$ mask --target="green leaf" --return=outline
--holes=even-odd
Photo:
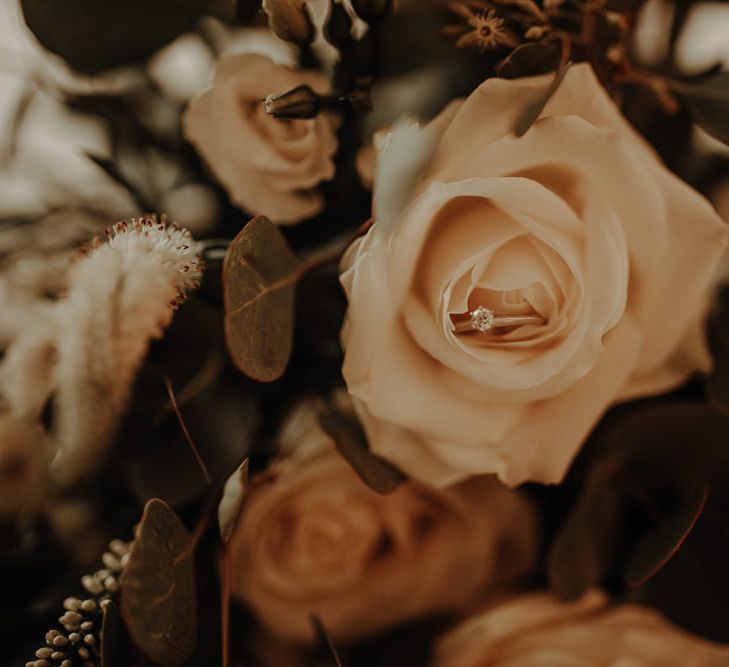
[[[354,419],[330,410],[322,410],[317,417],[321,427],[332,439],[337,449],[363,481],[368,486],[378,493],[385,494],[394,491],[406,478],[396,467],[378,456],[370,452],[364,431],[359,423]]]
[[[177,667],[188,659],[195,647],[197,631],[197,611],[192,549],[188,549],[191,538],[177,515],[162,501],[153,498],[146,505],[127,564],[120,581],[120,601],[121,615],[134,642],[148,657],[162,665]]]
[[[235,13],[235,0],[107,0],[103,2],[92,0],[20,0],[26,24],[44,47],[60,56],[79,72],[93,74],[144,59],[183,33],[193,28],[197,19],[203,15],[212,15],[231,20]]]
[[[293,340],[295,285],[300,276],[300,264],[277,227],[262,215],[250,221],[232,242],[226,254],[223,269],[226,343],[233,361],[239,370],[253,379],[263,382],[273,381],[283,374],[290,358]]]
[[[729,71],[720,71],[694,82],[668,82],[669,87],[682,95],[695,121],[708,133],[725,144],[729,144]]]
[[[568,63],[557,70],[553,79],[547,88],[527,106],[518,117],[514,127],[514,132],[518,138],[523,136],[537,120],[551,98],[556,92],[563,80],[572,63]]]
[[[624,572],[624,577],[627,584],[632,587],[640,586],[657,574],[679,550],[694,527],[703,511],[709,496],[709,486],[706,482],[691,485],[678,511],[674,516],[660,522],[655,532],[648,534],[635,548]]]

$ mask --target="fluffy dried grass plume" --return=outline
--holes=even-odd
[[[67,298],[59,304],[59,325],[55,432],[58,448],[54,463],[54,475],[61,484],[70,484],[93,472],[100,462],[128,402],[134,377],[145,356],[152,339],[160,337],[174,310],[185,298],[188,291],[198,286],[202,270],[200,247],[186,230],[149,216],[118,223],[108,230],[106,243],[97,239],[84,250],[71,270]]]

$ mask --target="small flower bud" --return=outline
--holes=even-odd
[[[309,119],[315,117],[321,109],[321,98],[309,85],[301,85],[279,95],[268,94],[264,102],[264,108],[267,113],[277,118],[294,119]]]
[[[92,594],[99,595],[103,590],[103,585],[92,576],[90,575],[85,575],[82,579],[82,584],[87,591]]]
[[[110,552],[106,552],[102,554],[102,561],[106,568],[113,571],[117,571],[121,570],[121,565],[119,559],[115,555]]]
[[[110,592],[116,592],[119,587],[117,580],[112,576],[108,576],[103,583],[106,590]]]
[[[64,609],[71,611],[78,611],[80,606],[81,602],[78,598],[73,597],[69,597],[64,600],[63,605]]]
[[[117,556],[121,557],[126,554],[129,550],[128,544],[119,539],[113,539],[109,544],[109,550]]]
[[[263,8],[268,15],[270,28],[281,39],[295,43],[301,46],[309,44],[315,36],[315,29],[305,0],[263,0]]]
[[[97,602],[92,599],[85,599],[81,604],[81,609],[85,612],[91,612],[95,611],[97,607]]]

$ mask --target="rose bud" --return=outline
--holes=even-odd
[[[281,39],[301,45],[308,45],[313,39],[316,32],[305,0],[263,0],[263,8],[268,15],[270,28]]]
[[[303,84],[279,95],[269,94],[264,101],[264,108],[267,113],[277,118],[294,119],[308,119],[313,118],[321,111],[324,98],[320,97],[309,85]]]

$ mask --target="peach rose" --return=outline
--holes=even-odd
[[[601,667],[718,667],[729,663],[729,648],[688,634],[673,626],[654,610],[633,605],[608,607],[605,596],[593,590],[578,602],[562,603],[547,594],[527,595],[506,603],[465,622],[438,642],[432,667]]]
[[[314,71],[297,71],[276,64],[265,56],[254,54],[224,55],[216,66],[213,87],[192,100],[183,117],[184,135],[196,148],[237,205],[251,213],[263,214],[279,224],[295,223],[319,213],[323,205],[323,198],[317,187],[321,181],[332,179],[335,172],[333,157],[337,149],[337,117],[326,112],[313,119],[281,120],[266,114],[262,101],[270,94],[280,94],[305,83],[321,94],[328,91],[328,83],[325,77]]]
[[[551,82],[549,76],[515,80],[489,79],[464,101],[452,104],[420,134],[432,148],[426,169],[398,175],[395,164],[404,162],[403,132],[393,134],[380,159],[374,188],[376,225],[345,255],[341,280],[349,299],[348,317],[342,332],[345,355],[343,373],[373,450],[423,482],[446,484],[477,473],[495,473],[510,486],[528,480],[559,482],[591,428],[613,402],[670,389],[710,363],[703,338],[707,288],[727,238],[725,226],[707,201],[664,167],[646,142],[628,125],[586,64],[573,66],[535,124],[520,139],[511,132],[519,113]],[[482,305],[499,315],[531,316],[534,323],[484,332],[456,333],[454,322]],[[414,182],[409,196],[403,182]]]
[[[391,494],[381,496],[368,488],[333,447],[311,416],[300,419],[297,428],[298,452],[274,482],[250,493],[229,543],[233,566],[232,595],[247,604],[272,633],[292,641],[313,641],[310,614],[317,614],[333,637],[343,642],[362,638],[403,621],[433,613],[456,611],[528,570],[534,562],[536,551],[536,524],[531,507],[523,497],[501,485],[495,478],[476,478],[446,491],[433,490],[413,482],[404,484]]]

